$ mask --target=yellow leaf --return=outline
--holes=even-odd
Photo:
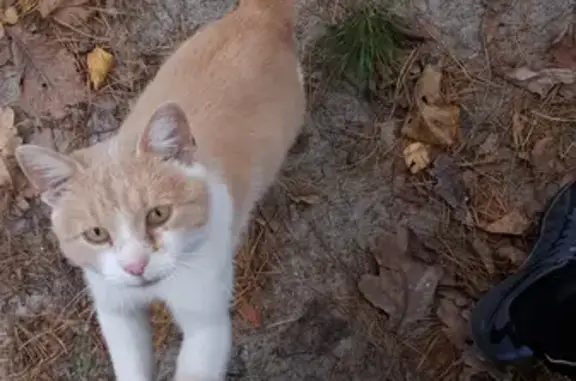
[[[19,18],[18,13],[15,7],[12,6],[7,8],[4,12],[4,14],[2,20],[3,22],[9,25],[13,25],[17,23]]]
[[[403,151],[405,162],[410,171],[414,174],[420,171],[425,168],[430,164],[430,160],[429,147],[421,142],[415,142],[408,145]]]
[[[94,89],[94,90],[98,90],[102,85],[106,79],[113,66],[114,60],[113,56],[105,50],[97,46],[93,51],[88,54],[87,58],[87,62],[89,73],[90,80]]]

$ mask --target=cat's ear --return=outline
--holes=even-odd
[[[157,154],[166,159],[177,159],[186,162],[191,162],[196,146],[195,141],[191,133],[189,124],[186,116],[183,110],[175,103],[170,102],[161,105],[155,112],[151,118],[138,144],[138,151]]]
[[[62,186],[73,176],[77,169],[78,164],[74,159],[49,149],[34,145],[23,145],[16,148],[15,153],[16,160],[25,176],[36,189],[41,192],[41,197],[44,202],[51,206],[55,205],[59,199],[62,193]]]

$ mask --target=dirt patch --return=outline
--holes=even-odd
[[[401,380],[455,380],[479,372],[494,372],[479,365],[471,351],[466,322],[473,302],[495,282],[521,265],[532,238],[532,227],[545,202],[576,166],[573,134],[576,116],[568,83],[556,79],[543,94],[507,73],[516,68],[528,68],[542,77],[541,69],[566,69],[566,59],[551,61],[547,51],[568,26],[571,1],[490,1],[486,7],[476,0],[461,2],[418,1],[391,6],[434,37],[403,56],[400,76],[370,100],[345,81],[327,81],[314,54],[314,43],[326,30],[326,26],[341,19],[346,7],[340,2],[305,0],[298,3],[297,35],[310,97],[309,118],[278,180],[255,213],[253,224],[238,257],[237,303],[233,309],[235,349],[228,374],[229,380]],[[90,2],[88,15],[74,11],[85,22],[78,23],[55,10],[44,17],[23,2],[4,2],[15,6],[20,17],[0,42],[0,106],[11,106],[16,112],[14,125],[23,140],[67,151],[108,137],[116,130],[131,104],[172,48],[198,27],[223,15],[234,6],[234,1],[115,1]],[[2,377],[14,380],[111,380],[111,368],[79,273],[63,260],[48,226],[47,210],[31,192],[9,157],[2,157],[11,175],[10,186],[1,189],[5,205],[0,239],[3,256],[0,274]],[[23,34],[15,27],[56,43],[49,47],[65,58],[66,76],[57,76],[82,94],[73,99],[33,97],[21,102],[27,91],[46,92],[36,70],[26,84],[22,58],[13,54],[14,39]],[[439,144],[405,132],[406,116],[424,110],[451,110],[458,132]],[[154,307],[159,380],[170,380],[180,337],[165,309]],[[98,92],[90,88],[86,57],[97,46],[114,56],[114,65]],[[358,281],[381,275],[398,291],[383,303],[371,303],[360,293]],[[430,64],[439,68],[438,99],[424,106],[413,94]],[[405,234],[402,249],[410,266],[395,268],[381,259],[393,255],[384,239],[401,231]],[[408,170],[404,148],[415,141],[427,146],[427,160],[419,171]],[[431,267],[444,269],[427,292],[419,282]],[[516,376],[520,379],[555,379],[545,371],[536,369]],[[441,119],[425,114],[421,123],[442,132]],[[420,271],[405,286],[400,280],[416,267]],[[428,295],[424,310],[415,307],[417,295]],[[39,52],[26,60],[48,62]],[[416,321],[406,319],[407,310]]]

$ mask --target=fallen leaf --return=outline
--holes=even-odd
[[[467,342],[470,338],[470,333],[468,327],[468,321],[463,317],[462,308],[458,306],[451,300],[444,298],[440,298],[436,313],[438,317],[443,324],[442,330],[450,341],[456,348],[463,349],[467,348]]]
[[[570,85],[576,83],[576,72],[570,69],[558,68],[548,68],[537,71],[535,71],[527,67],[521,67],[505,73],[505,77],[506,77],[517,85],[537,94],[544,99],[552,88],[559,84]]]
[[[251,323],[254,328],[260,328],[262,325],[262,315],[259,309],[252,305],[244,302],[242,302],[236,311],[241,315],[243,319]]]
[[[400,274],[392,272],[383,276],[378,276],[366,274],[361,277],[358,286],[359,290],[366,299],[375,307],[383,311],[389,316],[393,318],[399,318],[402,313],[404,305],[403,301],[405,293],[400,276]]]
[[[97,90],[101,87],[112,68],[114,60],[113,56],[109,52],[99,47],[95,47],[87,56],[87,63],[90,80],[94,89]]]
[[[429,170],[429,173],[436,178],[436,183],[434,186],[434,191],[440,196],[454,209],[465,207],[468,197],[466,188],[458,167],[452,158],[445,154],[441,154],[435,159],[433,168]]]
[[[542,173],[546,173],[555,172],[556,168],[557,160],[557,156],[556,145],[553,137],[545,137],[535,142],[531,152],[530,159],[531,162],[536,171]]]
[[[88,0],[41,0],[38,6],[38,10],[43,18],[51,17],[62,23],[72,25],[77,25],[86,21],[93,12],[93,9],[84,6],[88,3]]]
[[[362,276],[358,286],[360,291],[368,301],[376,307],[384,311],[396,325],[406,325],[422,319],[429,313],[437,286],[443,274],[442,268],[435,266],[428,266],[415,260],[401,249],[398,244],[398,239],[401,234],[395,235],[386,235],[381,243],[382,251],[375,259],[379,265],[379,276],[369,274]],[[400,227],[399,231],[404,228]]]
[[[403,151],[404,157],[405,162],[407,166],[413,174],[417,173],[427,167],[430,163],[430,159],[429,146],[419,142],[415,142],[408,145]]]
[[[530,222],[526,216],[522,212],[515,210],[505,215],[501,218],[491,223],[479,227],[484,230],[491,233],[499,234],[518,235],[522,235],[530,225]]]
[[[66,50],[61,47],[58,43],[38,34],[33,34],[16,26],[8,29],[8,32],[12,38],[12,47],[15,65],[23,71],[21,94],[19,105],[30,114],[37,117],[51,116],[55,118],[60,118],[65,116],[67,112],[67,106],[74,105],[87,99],[84,83],[76,68],[74,57]]]
[[[409,114],[402,128],[402,133],[409,138],[422,142],[434,145],[451,146],[460,139],[460,107],[456,105],[444,103],[441,91],[441,87],[442,71],[432,65],[427,65],[423,71],[421,76],[417,82],[414,91],[414,95],[416,106]]]
[[[473,249],[478,255],[482,261],[489,275],[495,275],[495,266],[494,261],[492,255],[492,250],[489,245],[478,237],[474,237],[471,243]]]
[[[415,89],[415,96],[417,100],[429,104],[434,104],[439,103],[442,99],[441,90],[442,70],[431,64],[425,66],[417,83]]]
[[[493,379],[501,381],[512,381],[512,377],[510,373],[504,372],[497,368],[495,364],[484,359],[478,349],[474,346],[468,346],[462,353],[461,361],[463,362],[464,366],[460,375],[457,381],[473,381],[478,379],[477,375],[483,373],[487,373],[493,376]]]
[[[490,133],[479,147],[477,151],[477,155],[483,156],[488,155],[493,153],[497,150],[499,141],[500,139],[499,135],[495,133]]]
[[[11,6],[7,8],[6,8],[3,15],[2,20],[2,22],[8,25],[12,25],[17,23],[19,18],[18,13],[15,7]]]
[[[511,264],[515,266],[519,266],[523,264],[527,259],[528,255],[525,251],[518,248],[514,246],[509,245],[501,247],[496,250],[496,254],[500,259],[508,260]]]
[[[568,24],[568,26],[551,47],[548,52],[551,62],[557,67],[569,69],[576,71],[576,30],[574,23]]]

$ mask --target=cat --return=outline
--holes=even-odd
[[[66,154],[30,144],[20,145],[15,154],[21,170],[51,208],[51,222],[62,252],[72,264],[82,269],[91,294],[117,381],[151,381],[155,374],[148,306],[154,300],[161,300],[168,306],[184,335],[177,361],[174,379],[178,381],[215,381],[224,379],[231,349],[231,324],[229,308],[233,290],[233,257],[254,206],[273,182],[304,122],[306,99],[293,33],[293,5],[290,0],[241,0],[237,7],[222,18],[205,26],[183,43],[163,65],[139,98],[115,136],[89,147]]]

